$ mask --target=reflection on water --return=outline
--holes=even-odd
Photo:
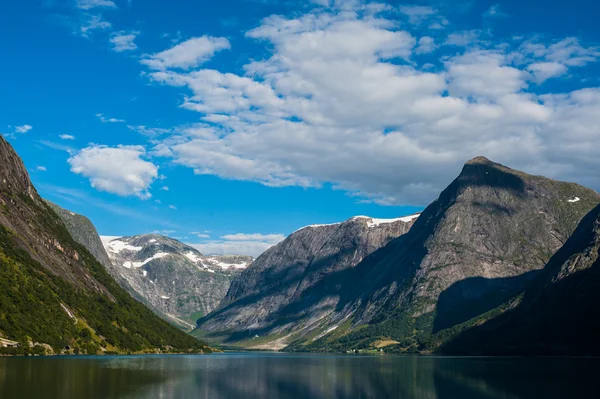
[[[375,357],[241,353],[204,356],[90,357],[34,358],[0,358],[0,398],[239,398],[248,399],[269,398],[314,399],[345,398],[418,398],[432,399],[477,398],[587,398],[600,397],[597,381],[600,369],[600,359],[518,359],[472,358],[398,357],[387,356]]]

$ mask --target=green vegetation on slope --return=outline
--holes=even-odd
[[[50,273],[17,244],[18,236],[0,225],[0,290],[4,293],[0,297],[0,331],[7,338],[23,342],[29,341],[50,344],[56,353],[67,346],[85,353],[97,353],[101,348],[129,352],[149,351],[155,349],[166,351],[209,351],[208,347],[203,343],[183,333],[159,318],[121,289],[86,249],[74,242],[52,211],[42,223],[51,229],[58,239],[76,249],[89,273],[110,291],[116,301],[111,301],[107,296],[79,288]],[[72,311],[78,322],[71,318],[61,304]]]

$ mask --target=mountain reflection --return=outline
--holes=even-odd
[[[598,397],[594,379],[600,369],[600,361],[593,359],[520,359],[365,356],[347,356],[255,354],[223,354],[207,356],[185,356],[42,358],[0,359],[0,397],[5,398],[239,398],[247,399],[270,398],[300,399],[363,398],[421,398],[428,399],[473,398],[498,398],[515,399],[537,397],[551,398]]]

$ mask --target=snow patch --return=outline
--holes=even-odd
[[[188,252],[184,254],[186,258],[195,263],[199,262],[202,258],[193,252],[191,251]]]
[[[119,253],[125,250],[133,252],[138,252],[140,251],[144,248],[130,245],[124,241],[118,240],[120,239],[115,239],[105,244],[105,247],[107,251],[114,253]]]
[[[403,222],[408,223],[418,218],[420,214],[411,215],[398,218],[388,219],[384,219],[374,218],[367,216],[359,215],[361,216],[354,216],[348,220],[365,219],[371,219],[368,223],[368,227],[373,227],[378,226],[382,224],[386,224],[393,223],[399,221]],[[297,230],[295,232],[308,228],[339,225],[345,222],[337,222],[339,223],[323,224],[315,224],[306,226]]]
[[[228,263],[220,261],[218,259],[211,257],[210,257],[206,259],[211,265],[212,266],[216,266],[221,268],[225,270],[227,270],[231,268],[240,269],[244,269],[248,266],[247,262],[235,263]]]
[[[164,299],[170,299],[170,297],[161,295],[161,298]]]
[[[142,273],[145,278],[147,275],[147,271],[146,270],[142,270]]]
[[[568,202],[571,203],[575,203],[580,201],[580,198],[578,197],[573,198],[575,199],[569,199]]]
[[[400,221],[406,223],[410,222],[414,220],[420,216],[420,214],[416,214],[412,215],[403,217],[390,219],[386,219],[374,218],[366,216],[357,216],[352,218],[351,220],[360,219],[371,219],[367,223],[368,227],[374,227],[378,226],[382,224],[388,224]]]
[[[136,262],[126,261],[123,265],[123,267],[130,268],[134,267],[135,268],[139,268],[154,260],[163,258],[169,255],[168,253],[157,253],[151,257],[141,262]]]

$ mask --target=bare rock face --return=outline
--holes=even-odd
[[[93,223],[86,217],[64,209],[49,201],[45,201],[62,220],[74,240],[85,247],[99,262],[108,269],[111,267],[111,262],[106,252],[101,239]]]
[[[584,218],[574,233],[559,251],[555,254],[535,281],[521,297],[516,298],[504,312],[494,317],[482,325],[471,328],[443,347],[442,352],[450,354],[516,355],[600,355],[600,346],[597,341],[600,330],[600,320],[597,313],[600,308],[600,205]]]
[[[343,223],[324,225],[308,226],[295,232],[282,242],[262,254],[252,265],[233,281],[228,293],[217,310],[199,321],[199,329],[230,342],[265,335],[294,335],[297,339],[327,325],[329,316],[335,312],[340,298],[340,287],[349,272],[367,256],[408,231],[418,215],[396,220],[380,220],[367,217],[355,217]],[[277,348],[289,341],[285,339],[273,344]]]
[[[393,241],[357,266],[342,288],[347,294],[343,310],[339,311],[338,318],[347,317],[352,319],[352,327],[343,338],[344,344],[336,338],[328,341],[327,337],[314,344],[313,349],[367,347],[378,337],[386,337],[401,342],[403,346],[415,349],[432,334],[455,327],[496,307],[524,290],[553,255],[571,235],[582,218],[600,202],[600,197],[596,192],[576,184],[557,181],[516,171],[482,157],[478,157],[466,163],[461,173],[421,215],[407,234]]]
[[[111,297],[107,289],[91,275],[84,266],[76,249],[69,246],[68,242],[71,238],[66,231],[62,222],[39,195],[30,180],[22,161],[5,139],[0,136],[0,225],[4,226],[18,235],[21,247],[25,250],[37,261],[54,274],[81,288],[99,292]]]
[[[165,319],[185,329],[193,329],[197,319],[215,309],[228,291],[232,278],[252,263],[253,258],[245,256],[205,256],[195,249],[176,240],[163,236],[150,234],[131,237],[126,237],[109,240],[104,243],[112,263],[110,270],[117,280],[125,282],[125,288]]]

